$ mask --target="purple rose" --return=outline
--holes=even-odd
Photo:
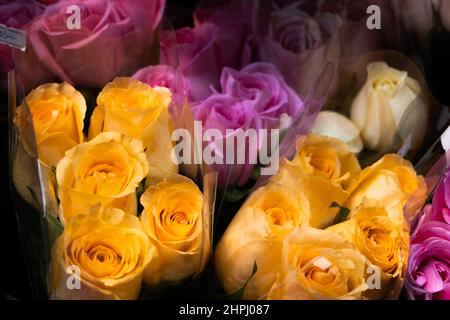
[[[155,66],[149,66],[139,70],[132,77],[143,82],[148,84],[153,87],[154,86],[166,87],[171,91],[172,95],[172,101],[174,101],[176,106],[181,106],[185,100],[189,98],[189,84],[187,80],[183,78],[181,74],[172,67],[167,65],[157,65]]]
[[[428,221],[423,224],[415,235],[411,238],[411,242],[408,271],[406,281],[406,288],[410,298],[415,299],[427,299],[450,300],[450,225],[437,221]]]
[[[248,139],[243,147],[243,145],[234,146],[234,164],[227,165],[225,152],[227,143],[231,143],[235,144],[234,140],[235,134],[227,134],[227,129],[234,130],[242,130],[255,129],[257,133],[261,126],[261,121],[254,107],[254,103],[249,100],[240,100],[232,96],[223,94],[214,94],[192,107],[195,119],[201,121],[204,132],[209,129],[216,129],[221,132],[222,138],[220,142],[215,140],[206,142],[204,147],[208,146],[215,151],[215,153],[222,163],[215,163],[211,167],[219,173],[219,185],[234,184],[243,185],[248,181],[254,165],[249,162],[256,162],[258,147],[258,143],[249,143]],[[245,150],[245,164],[237,164],[237,153]],[[221,148],[217,148],[220,144]]]
[[[343,22],[342,15],[337,13],[334,7],[320,5],[317,1],[303,1],[285,5],[277,9],[269,6],[267,2],[262,2],[255,15],[254,22],[258,48],[259,60],[272,62],[280,71],[289,85],[304,96],[308,94],[315,80],[322,71],[327,61],[339,58],[339,47],[337,37]]]
[[[267,63],[253,63],[239,71],[229,68],[224,68],[220,80],[223,95],[230,95],[239,99],[243,99],[252,101],[255,110],[264,123],[264,127],[268,128],[276,126],[283,114],[285,114],[292,118],[295,117],[303,105],[303,103],[297,94],[288,86],[279,72],[274,65]]]
[[[149,1],[145,0],[131,1],[107,0],[64,0],[46,8],[42,16],[31,24],[27,30],[29,50],[24,53],[16,51],[15,61],[19,74],[26,86],[34,86],[45,81],[57,79],[66,81],[73,84],[91,86],[102,86],[116,76],[121,75],[130,75],[141,66],[149,64],[148,56],[152,43],[152,35],[162,16],[165,0]],[[67,25],[68,19],[67,8],[73,5],[79,6],[81,14],[80,29],[69,29]]]
[[[212,92],[211,87],[218,89],[220,75],[222,68],[227,66],[235,68],[239,68],[247,63],[244,60],[242,48],[244,39],[241,39],[241,35],[234,29],[225,30],[212,23],[205,23],[193,28],[183,28],[176,31],[174,38],[172,33],[166,32],[162,34],[161,45],[161,63],[171,65],[176,65],[177,61],[173,57],[178,55],[179,59],[180,68],[183,75],[190,83],[190,94],[193,101],[200,101],[209,96]]]

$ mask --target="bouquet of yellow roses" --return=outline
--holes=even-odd
[[[161,22],[165,1],[112,2],[102,20],[98,21],[99,8],[94,1],[77,1],[71,4],[81,7],[91,25],[81,24],[81,30],[66,27],[66,2],[51,5],[26,28],[28,49],[24,52],[13,50],[15,69],[9,73],[9,104],[11,131],[11,177],[15,190],[24,201],[16,201],[16,212],[22,232],[27,262],[30,270],[34,297],[49,297],[53,299],[133,299],[157,296],[167,286],[189,283],[201,274],[211,254],[212,228],[216,178],[213,173],[187,177],[174,158],[172,132],[180,125],[179,110],[184,110],[185,97],[177,92],[178,84],[171,85],[159,78],[159,73],[179,78],[176,66],[147,65],[159,62],[154,50],[159,44],[159,31],[170,28],[167,22]],[[151,82],[138,71],[145,66],[157,71]],[[56,36],[55,30],[65,30]]]

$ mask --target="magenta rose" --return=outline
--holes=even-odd
[[[450,300],[450,225],[439,221],[426,221],[421,227],[415,235],[411,238],[410,251],[408,270],[406,281],[406,287],[408,294],[411,299],[444,300]]]
[[[255,110],[263,122],[265,128],[280,127],[279,121],[283,114],[293,118],[297,115],[303,105],[302,101],[296,93],[288,86],[275,66],[269,63],[253,63],[238,71],[231,68],[224,68],[220,80],[222,91],[223,94],[233,96],[239,99],[251,100]]]
[[[427,210],[426,210],[422,221],[437,221],[445,223],[450,224],[450,172],[447,171],[438,186],[433,197],[432,202],[432,206]]]
[[[178,56],[181,71],[183,75],[190,83],[190,94],[193,101],[200,101],[212,94],[211,88],[219,89],[219,80],[222,68],[227,66],[235,68],[239,68],[247,63],[242,50],[244,40],[242,39],[240,34],[234,29],[225,30],[212,23],[205,23],[193,28],[183,28],[176,31],[174,37],[172,32],[166,32],[162,34],[161,43],[161,63],[171,65],[176,65],[178,61],[174,57]]]
[[[278,68],[288,84],[304,97],[309,93],[315,80],[322,71],[327,61],[339,59],[340,53],[338,34],[343,22],[342,14],[333,6],[320,6],[318,1],[295,1],[287,4],[282,3],[278,8],[271,7],[268,2],[261,2],[254,16],[255,33],[257,38],[258,54],[260,60],[271,62]]]
[[[219,173],[219,185],[224,186],[227,184],[232,184],[245,185],[249,178],[254,165],[249,162],[256,162],[258,147],[258,143],[250,144],[248,139],[245,145],[237,145],[233,141],[235,134],[227,134],[227,129],[234,130],[244,130],[253,129],[257,132],[262,127],[260,119],[254,107],[254,103],[250,100],[238,99],[232,96],[223,94],[214,94],[192,107],[195,119],[202,122],[204,133],[209,129],[217,129],[221,134],[220,142],[212,139],[204,144],[204,150],[208,145],[215,153],[216,157],[221,163],[217,163],[211,164],[211,167]],[[227,143],[233,143],[234,149],[234,157],[233,164],[226,164],[226,147]],[[245,152],[245,164],[237,164],[237,160],[238,152]]]
[[[171,66],[165,65],[157,65],[155,66],[149,66],[139,70],[132,76],[133,78],[148,84],[153,87],[154,86],[166,87],[171,91],[172,95],[172,101],[174,101],[176,106],[181,106],[186,99],[190,100],[189,99],[189,84],[187,80],[178,72]],[[173,107],[173,103],[171,106]]]
[[[146,0],[129,1],[109,0],[64,0],[46,8],[42,16],[31,24],[27,29],[29,50],[25,53],[16,52],[15,61],[19,74],[26,86],[34,86],[42,82],[57,79],[66,81],[73,84],[89,86],[102,86],[113,78],[119,75],[130,75],[140,67],[149,64],[148,55],[152,45],[152,34],[162,17],[165,1],[161,0],[150,1]],[[81,13],[80,29],[69,29],[67,23],[67,8],[73,5],[79,6]]]

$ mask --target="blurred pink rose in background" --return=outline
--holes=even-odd
[[[183,76],[190,82],[190,94],[192,101],[201,101],[212,93],[212,88],[218,89],[220,75],[223,68],[228,67],[239,69],[250,62],[250,54],[248,46],[248,33],[243,29],[239,19],[228,19],[228,12],[222,12],[223,6],[210,10],[203,9],[194,14],[196,24],[193,28],[187,27],[176,30],[174,35],[170,32],[165,32],[161,39],[161,63],[177,66],[178,62]]]
[[[45,7],[43,4],[32,0],[18,0],[14,1],[8,0],[0,0],[0,24],[1,24],[18,29],[24,28],[27,24],[31,23],[33,19],[44,11]],[[0,81],[6,80],[6,73],[13,69],[14,65],[12,58],[12,49],[8,46],[0,43]]]
[[[149,64],[151,59],[152,34],[162,17],[165,0],[144,0],[130,1],[108,0],[62,0],[55,4],[47,7],[43,14],[27,28],[28,37],[28,49],[25,53],[14,51],[14,58],[19,74],[26,87],[32,87],[45,81],[50,81],[56,79],[83,86],[102,86],[118,75],[130,75],[140,67]],[[67,23],[68,14],[66,9],[72,5],[79,6],[81,13],[80,29],[69,29]]]

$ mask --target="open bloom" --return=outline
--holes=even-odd
[[[435,299],[450,300],[450,225],[439,221],[426,221],[411,239],[411,243],[408,272],[406,287],[410,297],[416,299]]]
[[[110,208],[106,209],[96,206],[89,214],[77,216],[67,224],[62,234],[56,242],[52,252],[52,265],[50,283],[53,297],[59,299],[136,299],[139,294],[144,270],[147,266],[156,256],[156,249],[143,231],[138,217],[125,214],[122,210]],[[78,283],[79,287],[69,288]]]
[[[408,208],[413,212],[417,211],[410,206],[414,203],[414,207],[421,208],[425,201],[426,197],[426,185],[422,176],[417,175],[411,163],[394,154],[387,154],[381,159],[369,167],[365,168],[355,180],[350,184],[346,190],[350,193],[350,198],[346,201],[345,206],[352,209],[375,206],[384,208],[388,213],[390,218],[394,220],[400,225],[404,218],[405,208]]]
[[[371,298],[383,298],[385,294],[395,283],[391,280],[398,281],[402,281],[405,276],[407,266],[409,247],[409,236],[407,224],[405,218],[399,226],[390,219],[387,212],[382,208],[373,207],[375,208],[366,208],[356,212],[351,219],[328,228],[328,230],[338,233],[351,243],[368,259],[369,263],[377,267],[381,272],[381,278],[380,287],[371,289],[366,292],[367,296]]]
[[[143,146],[141,141],[115,132],[104,132],[88,142],[80,144],[66,152],[65,156],[59,163],[56,169],[56,173],[58,184],[58,196],[60,200],[59,217],[63,224],[68,222],[74,216],[88,213],[90,208],[100,202],[101,206],[119,208],[129,214],[136,214],[137,209],[136,190],[139,184],[146,176],[148,169]]]
[[[161,182],[154,186],[150,186],[141,197],[141,202],[144,208],[141,217],[143,229],[158,249],[158,259],[148,267],[145,273],[145,281],[150,284],[156,284],[162,282],[168,282],[179,281],[199,270],[202,252],[203,228],[202,210],[203,206],[203,196],[201,192],[193,181],[180,175],[171,175]]]
[[[267,299],[296,299],[301,300],[346,299],[359,299],[367,288],[365,280],[366,258],[342,237],[335,233],[325,230],[321,230],[305,227],[295,229],[284,241],[282,249],[280,274],[268,295]]]
[[[250,277],[254,263],[257,263],[258,269],[256,273],[248,283],[245,290],[245,299],[257,299],[263,297],[271,287],[276,279],[281,243],[284,237],[294,228],[300,226],[309,226],[310,208],[306,197],[301,193],[278,184],[270,184],[259,189],[253,193],[238,212],[222,237],[216,249],[215,258],[216,271],[220,281],[227,292],[232,293],[241,288]]]

